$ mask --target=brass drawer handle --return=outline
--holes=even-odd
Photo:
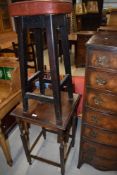
[[[94,97],[93,100],[94,100],[94,104],[97,105],[101,105],[103,101],[102,100],[100,97]]]
[[[91,116],[91,118],[94,123],[98,123],[98,118],[94,115],[95,116]]]
[[[106,56],[98,56],[97,59],[97,63],[98,65],[103,66],[107,64],[108,60]]]
[[[99,85],[104,85],[108,82],[107,81],[99,77],[96,78],[96,83]]]
[[[96,138],[97,136],[97,132],[95,131],[91,131],[90,134],[91,137]]]

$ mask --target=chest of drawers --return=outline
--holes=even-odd
[[[87,163],[93,166],[97,169],[102,170],[117,170],[117,33],[103,33],[99,32],[90,39],[87,43],[86,71],[85,97],[84,100],[83,115],[82,122],[80,147],[78,167],[80,167],[83,163]]]

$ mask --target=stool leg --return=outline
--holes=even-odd
[[[63,18],[63,25],[64,26],[60,27],[61,43],[63,52],[64,59],[65,73],[69,75],[69,77],[68,81],[67,86],[69,97],[71,100],[73,97],[73,93],[72,84],[71,69],[70,57],[69,50],[68,34],[67,29],[67,22],[66,15],[64,15]]]
[[[25,138],[27,138],[26,134],[27,134],[25,130],[25,126],[22,125],[24,124],[18,121],[19,125],[19,128],[21,133],[20,137],[21,135],[21,138],[25,152],[27,159],[27,160],[31,166],[31,158],[29,150],[29,139],[27,144],[27,139]]]
[[[23,103],[23,107],[24,111],[27,111],[28,109],[28,99],[26,97],[26,95],[25,95],[28,90],[29,85],[28,82],[28,71],[27,73],[28,68],[27,59],[28,61],[27,56],[27,30],[23,28],[24,24],[23,26],[24,18],[22,17],[19,17],[15,18],[16,29],[18,34],[18,42],[19,40],[18,47],[19,50],[18,51],[19,56],[20,68],[21,84],[22,91]]]
[[[28,142],[30,141],[29,138],[29,126],[30,128],[29,124],[25,123],[24,124],[25,136],[26,142],[27,140],[27,143],[28,147],[30,143]]]
[[[60,144],[60,158],[61,170],[61,174],[64,175],[65,171],[65,167],[64,154],[64,145],[63,140]]]
[[[31,46],[33,58],[34,63],[35,73],[37,70],[37,64],[35,52],[34,45],[32,42]]]
[[[72,126],[72,147],[74,147],[75,142],[75,138],[77,126],[78,119],[77,116],[75,116],[73,117]]]
[[[47,21],[46,23],[47,29],[46,27],[47,40],[49,56],[50,67],[52,83],[53,93],[54,99],[57,99],[54,101],[55,109],[55,110],[57,121],[62,121],[61,114],[61,109],[60,92],[60,84],[59,71],[58,54],[57,44],[56,29],[55,30],[53,15],[49,15],[51,16],[47,16],[46,21]]]
[[[44,94],[45,91],[44,88],[45,90],[44,85],[43,79],[44,75],[44,63],[43,48],[43,42],[42,33],[42,29],[36,29],[32,30],[34,31],[34,38],[36,46],[36,50],[37,62],[37,67],[40,72],[39,77],[40,86],[40,90],[41,94]]]
[[[44,128],[42,128],[42,133],[45,140],[46,138],[46,129]]]

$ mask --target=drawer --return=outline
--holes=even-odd
[[[117,146],[117,133],[108,132],[101,129],[100,129],[86,125],[87,124],[83,124],[82,132],[82,136],[87,138],[92,141],[99,143],[105,144],[113,146]]]
[[[96,69],[96,71],[88,69],[87,72],[87,76],[88,74],[87,79],[87,85],[93,88],[95,88],[109,91],[115,93],[117,93],[117,74],[114,74],[105,72],[97,71]]]
[[[87,153],[91,156],[103,158],[115,161],[117,161],[117,146],[116,148],[114,147],[107,146],[99,144],[96,143],[83,140],[81,142],[82,147],[82,151],[85,153]]]
[[[103,159],[99,157],[94,156],[96,155],[91,155],[87,152],[82,152],[81,150],[81,158],[79,159],[81,159],[83,163],[87,163],[93,166],[97,169],[105,171],[108,170],[114,170],[112,171],[117,170],[117,161],[107,160],[109,159]]]
[[[117,132],[117,116],[110,115],[104,114],[100,112],[94,111],[87,108],[84,114],[83,115],[83,120],[84,122],[89,124],[89,125],[98,127],[106,129],[110,131]]]
[[[94,50],[90,50],[88,54],[89,54],[88,57],[89,57],[88,62],[88,66],[95,67],[103,68],[112,69],[116,71],[117,69],[117,53],[106,51]]]
[[[98,91],[92,90],[94,89],[88,89],[87,87],[86,102],[87,105],[97,109],[111,113],[116,113],[117,115],[117,97],[116,95],[112,95],[108,93],[101,93]]]

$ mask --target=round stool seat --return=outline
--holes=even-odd
[[[33,0],[31,1],[25,1],[13,3],[12,2],[9,6],[10,15],[13,16],[27,16],[38,15],[55,14],[64,14],[71,13],[72,9],[72,4],[71,0]]]

